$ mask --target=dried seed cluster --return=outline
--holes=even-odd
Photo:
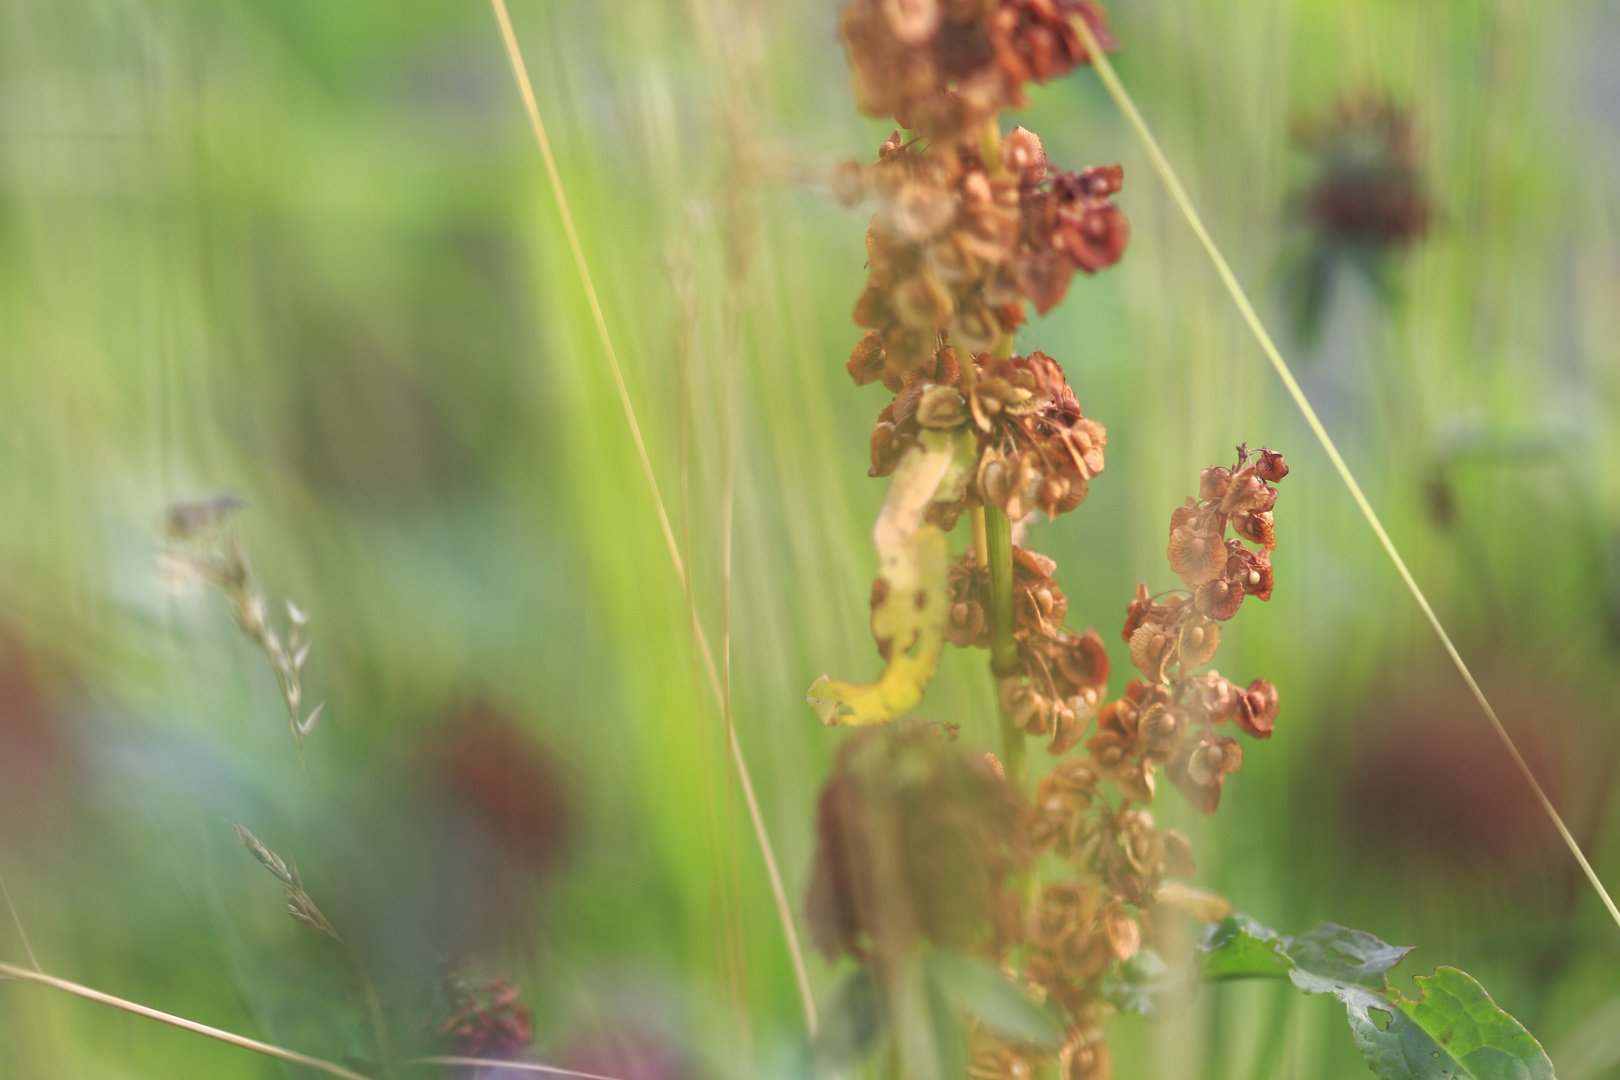
[[[1001,706],[1014,725],[1030,735],[1049,736],[1048,749],[1055,754],[1063,754],[1078,743],[1106,688],[1110,666],[1105,646],[1094,627],[1079,635],[1062,629],[1069,603],[1054,575],[1057,564],[1044,555],[1013,546],[1014,637],[1018,644],[1017,668],[998,679]],[[947,633],[949,640],[960,647],[992,648],[994,632],[990,622],[990,574],[971,549],[949,569],[948,585],[951,604]]]
[[[884,223],[893,211],[879,211],[868,233],[870,281],[856,309],[856,322],[872,327],[854,349],[847,367],[858,384],[880,381],[896,395],[879,415],[871,436],[871,476],[889,475],[923,430],[973,426],[979,457],[967,490],[957,503],[930,511],[931,520],[948,529],[970,505],[997,505],[1015,520],[1037,508],[1054,517],[1082,503],[1089,480],[1102,470],[1107,431],[1085,416],[1058,363],[1044,353],[1010,357],[1011,334],[1024,320],[1024,296],[1032,296],[1043,311],[1060,298],[1075,265],[1090,270],[1115,262],[1125,243],[1124,217],[1102,196],[1090,197],[1072,223],[1053,192],[1025,186],[1024,205],[1059,223],[1055,230],[1041,231],[1043,250],[1030,250],[1031,225],[990,197],[988,202],[936,192],[966,224],[924,247],[890,235]],[[1076,261],[1063,237],[1095,229],[1108,230],[1107,257]],[[1111,193],[1119,184],[1118,168],[1084,173],[1073,184]],[[982,169],[973,168],[969,190],[1017,183],[1008,169],[993,183]],[[1039,140],[1020,128],[1002,144],[1003,150],[1021,145],[1040,155]],[[936,153],[895,152],[932,168]]]
[[[1218,920],[1229,910],[1224,900],[1181,883],[1195,871],[1188,840],[1156,825],[1150,808],[1161,769],[1198,809],[1212,812],[1243,751],[1220,725],[1268,738],[1277,714],[1276,688],[1260,679],[1241,689],[1204,666],[1215,656],[1222,626],[1249,596],[1271,596],[1275,486],[1288,470],[1278,453],[1240,449],[1236,464],[1204,471],[1198,495],[1171,515],[1168,557],[1185,588],[1155,597],[1140,585],[1122,630],[1139,677],[1105,705],[1110,660],[1099,633],[1065,629],[1069,605],[1049,557],[1011,546],[1011,613],[995,611],[995,583],[1008,577],[973,548],[946,570],[944,636],[956,646],[991,649],[1003,717],[1059,759],[1028,802],[993,755],[976,756],[952,745],[954,732],[908,720],[867,729],[842,746],[821,799],[809,914],[818,946],[870,963],[881,984],[893,984],[918,938],[991,958],[1036,1000],[1056,1002],[1066,1027],[1062,1049],[1044,1056],[974,1028],[972,1076],[993,1080],[1028,1078],[1043,1059],[1065,1080],[1105,1080],[1113,1067],[1102,1029],[1113,1007],[1103,986],[1143,949],[1172,950],[1186,916]],[[1090,61],[1075,26],[1082,19],[1102,47],[1113,47],[1100,8],[1078,0],[850,0],[841,21],[861,108],[900,123],[871,165],[845,165],[834,178],[841,199],[877,205],[867,232],[868,278],[853,315],[864,331],[846,366],[857,385],[881,382],[893,395],[871,432],[870,475],[906,475],[946,430],[974,452],[967,483],[927,505],[926,521],[948,532],[964,513],[994,506],[1014,522],[1038,511],[1054,518],[1079,506],[1104,465],[1107,431],[1083,411],[1059,364],[1042,352],[1013,356],[1012,337],[1031,303],[1043,314],[1062,300],[1072,280],[1118,262],[1130,236],[1126,219],[1112,201],[1123,180],[1118,165],[1067,172],[1050,167],[1039,137],[1021,126],[1002,136],[999,112],[1023,103],[1026,88]],[[1050,853],[1071,872],[1032,891],[1038,861]],[[879,577],[874,605],[891,591]]]
[[[1107,679],[1107,659],[1095,631],[1070,636],[1053,625],[1068,610],[1048,559],[1015,550],[1015,605],[1021,671],[1000,681],[1004,709],[1028,731],[1051,735],[1050,749],[1062,755],[1091,729],[1082,753],[1065,755],[1039,784],[1017,848],[1035,857],[1049,851],[1074,869],[1074,877],[1049,884],[1024,919],[1022,980],[1061,1005],[1070,1024],[1071,1042],[1062,1053],[1065,1078],[1105,1078],[1111,1066],[1101,1027],[1113,1008],[1102,991],[1104,978],[1145,947],[1174,952],[1182,916],[1217,920],[1229,910],[1222,899],[1181,884],[1196,869],[1191,848],[1182,834],[1157,828],[1151,809],[1160,767],[1194,807],[1214,812],[1226,777],[1242,765],[1242,745],[1216,730],[1229,721],[1249,736],[1269,739],[1278,711],[1278,691],[1263,678],[1241,689],[1214,671],[1197,670],[1214,658],[1221,623],[1233,616],[1245,595],[1269,600],[1274,579],[1267,552],[1275,543],[1272,513],[1278,481],[1289,471],[1280,454],[1262,449],[1254,459],[1241,447],[1237,465],[1205,470],[1199,496],[1171,514],[1169,555],[1186,588],[1159,599],[1140,584],[1121,630],[1140,678],[1130,681],[1121,697],[1093,709]],[[981,1035],[981,1075],[998,1078],[1027,1076],[1035,1058]],[[975,581],[968,559],[953,570],[953,585]],[[1224,534],[1228,526],[1261,546],[1257,551]],[[981,584],[960,603],[984,605]],[[1058,663],[1045,659],[1055,647]]]
[[[1051,172],[1039,137],[1020,126],[992,149],[973,140],[955,145],[921,138],[906,141],[897,130],[883,146],[875,166],[846,165],[837,177],[840,196],[851,204],[870,199],[879,205],[867,233],[868,281],[853,314],[858,325],[868,328],[846,365],[858,385],[880,380],[894,392],[920,377],[945,381],[937,369],[940,348],[948,343],[970,355],[989,351],[1026,320],[1026,300],[1044,314],[1061,300],[1076,269],[1089,274],[1118,262],[1128,241],[1128,220],[1110,200],[1123,184],[1118,165],[1075,172]]]
[[[867,232],[868,281],[853,314],[865,332],[846,365],[858,385],[881,381],[895,396],[878,417],[871,439],[872,476],[889,475],[923,429],[974,426],[979,460],[963,500],[930,515],[947,528],[970,505],[995,504],[1017,519],[1036,507],[1054,516],[1080,505],[1089,479],[1102,469],[1106,434],[1101,425],[1084,417],[1059,365],[1049,356],[1011,357],[1011,334],[1025,321],[1027,302],[1044,314],[1062,299],[1075,272],[1092,273],[1118,262],[1129,238],[1128,222],[1111,200],[1123,182],[1118,165],[1071,172],[1051,169],[1039,137],[1021,126],[1002,138],[999,111],[1023,103],[1026,84],[1061,76],[1088,59],[1070,19],[1084,17],[1102,42],[1110,42],[1100,8],[1071,0],[853,0],[841,22],[863,110],[893,117],[913,134],[893,133],[872,165],[847,164],[836,176],[837,191],[849,205],[869,199],[878,205]]]

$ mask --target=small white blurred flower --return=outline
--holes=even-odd
[[[172,552],[165,552],[158,556],[158,579],[163,590],[174,597],[183,598],[194,596],[202,590],[207,580],[205,572],[193,558]]]

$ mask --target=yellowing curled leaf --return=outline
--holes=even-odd
[[[972,456],[972,436],[962,429],[951,431],[925,430],[896,468],[873,534],[880,565],[878,596],[871,618],[872,633],[888,657],[888,665],[875,683],[847,683],[822,676],[811,686],[806,699],[828,726],[868,725],[892,721],[917,705],[936,671],[945,641],[947,549],[943,532],[922,520],[927,507],[934,501],[949,502],[959,499]]]
[[[1232,906],[1230,902],[1216,893],[1172,881],[1165,881],[1155,891],[1155,903],[1170,910],[1188,915],[1203,923],[1220,923],[1232,914]]]

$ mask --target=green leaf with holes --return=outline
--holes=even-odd
[[[1349,982],[1340,984],[1330,991],[1345,1004],[1354,1039],[1372,1071],[1384,1080],[1554,1080],[1553,1065],[1533,1035],[1495,1003],[1475,979],[1454,967],[1439,967],[1432,976],[1415,978],[1423,993],[1414,1001],[1398,993],[1389,998]]]
[[[1330,923],[1322,923],[1312,932],[1284,941],[1284,951],[1295,966],[1289,977],[1297,986],[1309,993],[1326,993],[1341,985],[1354,985],[1381,993],[1388,992],[1387,973],[1412,951],[1410,947],[1390,946],[1371,934]]]
[[[1554,1080],[1553,1066],[1540,1045],[1514,1018],[1499,1008],[1475,979],[1458,969],[1442,966],[1432,975],[1415,979],[1423,991],[1415,1001],[1389,989],[1388,973],[1412,950],[1386,944],[1371,934],[1324,922],[1308,934],[1287,938],[1245,916],[1235,915],[1208,931],[1199,945],[1204,977],[1211,980],[1251,977],[1286,977],[1308,994],[1331,994],[1344,1004],[1353,1036],[1372,1072],[1385,1080]]]

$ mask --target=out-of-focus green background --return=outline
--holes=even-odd
[[[723,754],[722,719],[693,659],[688,616],[489,8],[476,0],[2,0],[0,21],[0,870],[46,970],[158,1007],[332,1059],[368,1053],[351,976],[340,955],[281,914],[277,887],[235,843],[238,820],[300,864],[310,890],[372,957],[401,1042],[423,1023],[425,973],[486,922],[481,880],[417,822],[422,752],[470,702],[488,701],[550,749],[572,800],[565,865],[503,916],[526,932],[481,955],[534,1008],[540,1060],[623,1061],[624,1077],[769,1076],[789,1060],[803,1022],[762,863]],[[1437,222],[1396,272],[1395,303],[1347,280],[1315,345],[1284,344],[1352,465],[1604,877],[1619,883],[1617,688],[1620,683],[1620,6],[1555,0],[1112,0],[1120,67],[1242,278],[1278,325],[1290,195],[1308,178],[1290,126],[1346,94],[1380,91],[1414,108]],[[1202,882],[1284,931],[1332,919],[1417,948],[1402,972],[1461,965],[1544,1040],[1564,1080],[1620,1075],[1620,940],[1477,713],[1089,70],[1035,93],[1025,116],[1059,166],[1123,162],[1133,239],[1124,260],[1019,335],[1061,361],[1089,414],[1109,426],[1108,466],[1079,512],[1032,529],[1030,544],[1055,556],[1075,626],[1098,625],[1127,677],[1117,629],[1137,580],[1165,588],[1167,514],[1241,440],[1284,449],[1293,467],[1278,507],[1277,597],[1233,622],[1219,664],[1232,679],[1273,678],[1284,701],[1275,739],[1249,749],[1215,819],[1198,820],[1167,790],[1159,816],[1194,835]],[[866,433],[885,396],[846,377],[866,215],[839,207],[824,180],[837,160],[872,157],[890,127],[855,115],[832,0],[608,0],[595,4],[514,0],[512,11],[661,489],[688,547],[699,616],[720,645],[726,460],[736,452],[730,626],[735,723],[801,926],[818,785],[840,736],[819,727],[802,694],[819,673],[865,678],[878,667],[865,624],[879,483],[866,477]],[[1121,1078],[1367,1076],[1336,1005],[1272,984],[1212,989],[1157,1025],[1122,1017],[1112,1030]],[[266,593],[312,613],[309,698],[329,702],[299,771],[272,678],[215,593],[166,591],[159,569],[165,505],[223,491],[247,501],[237,523]],[[0,1076],[154,1078],[295,1075],[280,1064],[29,985],[0,986]],[[920,712],[993,743],[993,701],[982,655],[952,653]],[[824,999],[842,972],[812,954],[810,977]],[[26,961],[7,920],[0,957]]]

